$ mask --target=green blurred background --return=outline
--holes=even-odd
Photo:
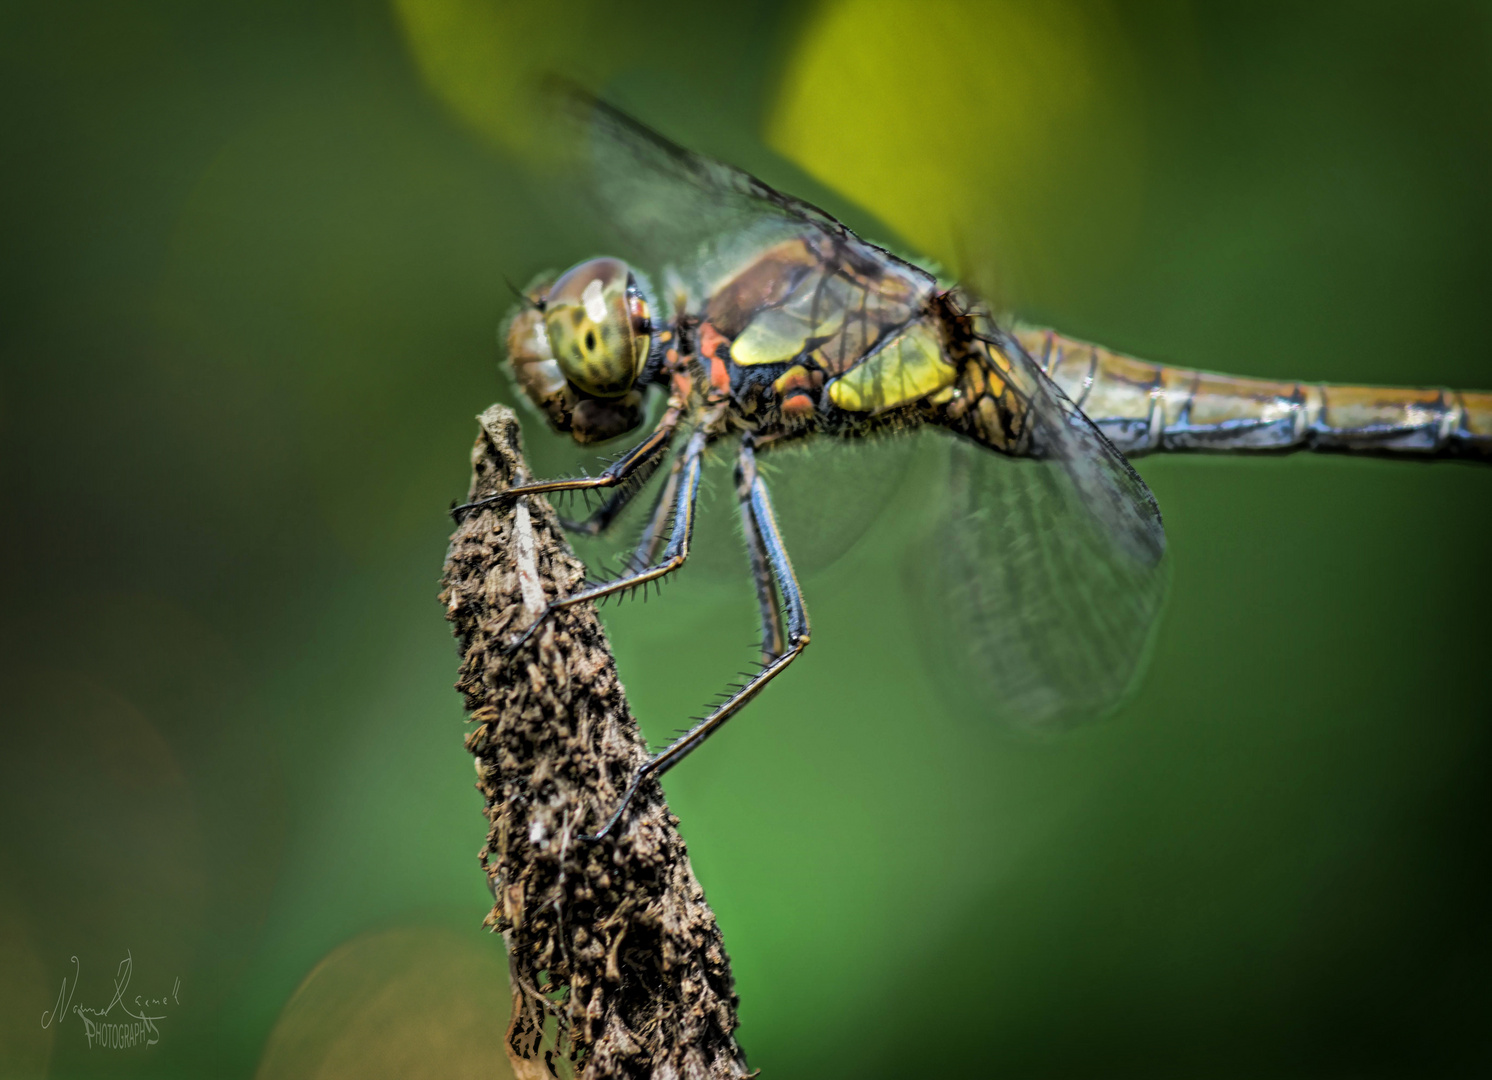
[[[1492,9],[1484,4],[909,3],[831,0],[816,5],[182,2],[4,4],[0,14],[4,184],[0,495],[0,1076],[504,1076],[505,970],[475,855],[485,833],[453,683],[457,659],[435,598],[451,499],[464,493],[474,414],[512,391],[497,372],[494,334],[515,283],[595,252],[596,232],[533,178],[522,80],[536,68],[571,71],[681,139],[863,210],[1029,318],[1145,356],[1261,376],[1492,388]],[[1487,670],[1492,469],[1301,457],[1144,461],[1172,537],[1173,589],[1148,679],[1120,716],[1056,739],[1021,738],[976,722],[930,685],[913,642],[939,629],[916,621],[900,586],[915,551],[892,514],[806,585],[816,643],[806,659],[665,785],[735,962],[745,1048],[766,1076],[1464,1076],[1492,1072],[1492,729]],[[748,658],[754,603],[745,577],[702,568],[654,603],[607,610],[621,672],[647,732],[662,739]],[[103,1008],[127,950],[134,994],[171,995],[157,1046],[91,1050],[76,1015],[39,1025],[79,958],[78,1004]],[[572,459],[531,423],[530,450],[540,472]]]

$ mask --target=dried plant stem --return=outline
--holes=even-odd
[[[656,782],[644,786],[614,833],[598,843],[577,838],[602,822],[647,754],[629,710],[602,627],[589,603],[559,612],[517,654],[504,655],[504,643],[536,617],[547,598],[572,592],[585,576],[547,502],[533,497],[498,503],[468,517],[452,535],[441,596],[463,654],[458,685],[473,724],[465,745],[473,753],[490,828],[480,857],[497,901],[485,922],[505,938],[515,998],[506,1045],[520,1080],[571,1070],[584,1078],[643,1077],[720,1080],[749,1076],[736,1039],[736,996],[721,935]],[[472,497],[503,489],[525,473],[518,422],[510,409],[495,405],[480,417],[482,432],[473,451]]]

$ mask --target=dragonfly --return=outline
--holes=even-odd
[[[1266,381],[1147,362],[1043,328],[1006,324],[973,294],[854,232],[828,213],[725,163],[685,149],[603,101],[576,94],[570,111],[582,113],[593,187],[617,233],[664,273],[657,291],[641,266],[614,256],[593,257],[530,286],[506,328],[507,369],[552,429],[584,445],[615,439],[642,426],[651,398],[662,400],[648,434],[595,475],[522,482],[454,509],[458,518],[505,499],[565,492],[596,492],[604,496],[590,516],[567,527],[586,536],[606,533],[654,473],[664,476],[624,571],[553,598],[508,647],[521,650],[554,612],[659,582],[688,561],[707,450],[734,446],[734,488],[762,633],[760,665],[639,769],[591,840],[615,829],[642,783],[666,773],[707,740],[801,655],[811,640],[807,609],[760,461],[784,448],[833,444],[933,436],[944,456],[936,520],[927,531],[928,559],[937,562],[945,648],[982,679],[993,711],[1038,725],[1062,722],[1110,711],[1136,684],[1167,586],[1166,536],[1156,499],[1127,459],[1150,453],[1319,451],[1492,461],[1492,393]]]

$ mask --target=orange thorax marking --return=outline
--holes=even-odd
[[[728,393],[730,389],[730,381],[727,366],[721,353],[722,347],[728,344],[727,339],[710,322],[705,322],[700,325],[699,336],[701,355],[707,359],[709,380],[711,388],[721,393]]]

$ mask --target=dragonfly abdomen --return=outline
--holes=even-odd
[[[1070,398],[1127,456],[1164,451],[1284,451],[1296,449],[1367,453],[1492,458],[1492,393],[1430,388],[1372,387],[1271,381],[1190,370],[1146,362],[1045,330],[1020,330],[1020,342]]]

